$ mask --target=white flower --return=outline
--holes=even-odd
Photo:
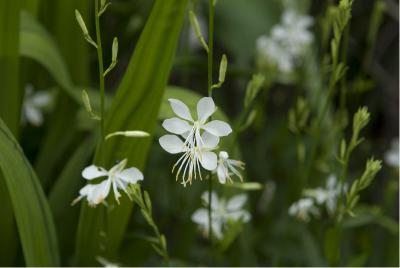
[[[211,228],[213,233],[217,239],[223,239],[223,230],[226,224],[230,221],[236,222],[240,220],[245,223],[249,221],[251,217],[250,213],[242,208],[245,204],[247,200],[247,196],[244,194],[237,195],[232,197],[226,202],[224,198],[219,199],[216,193],[212,191],[211,196]],[[199,208],[201,209],[196,210],[192,216],[192,221],[198,224],[202,230],[205,236],[208,236],[209,225],[208,210],[204,208]],[[205,206],[208,208],[209,192],[203,192],[202,199]]]
[[[125,169],[127,162],[126,158],[113,167],[108,171],[101,167],[98,167],[94,165],[85,168],[82,172],[82,177],[89,181],[98,178],[107,176],[107,179],[99,183],[95,184],[88,184],[82,188],[79,193],[81,195],[73,201],[73,205],[74,204],[79,201],[86,196],[88,202],[90,206],[95,206],[101,203],[106,199],[110,192],[112,186],[114,194],[115,200],[119,203],[120,194],[118,189],[121,189],[130,197],[126,187],[130,184],[134,184],[143,179],[143,174],[137,168],[133,167]]]
[[[289,215],[294,216],[303,221],[308,222],[310,219],[310,214],[314,215],[315,216],[319,216],[319,212],[318,208],[314,205],[314,200],[310,198],[302,198],[296,202],[291,205],[289,209]]]
[[[220,137],[229,135],[232,131],[231,127],[225,122],[218,120],[214,120],[207,123],[207,121],[211,115],[215,112],[216,108],[213,99],[209,97],[204,97],[197,102],[197,120],[194,120],[191,115],[189,108],[182,102],[176,99],[169,99],[170,104],[174,112],[178,117],[164,120],[163,127],[168,131],[174,134],[185,136],[185,145],[191,148],[203,146],[204,142],[202,140],[201,129],[215,136]]]
[[[43,114],[42,110],[50,104],[52,100],[52,95],[45,91],[40,91],[34,92],[32,86],[28,84],[25,88],[25,93],[23,105],[22,118],[23,122],[27,121],[34,126],[38,126],[42,125],[44,120],[43,118]]]
[[[399,139],[397,138],[392,140],[390,149],[385,153],[385,160],[387,164],[388,165],[395,168],[399,168]]]
[[[236,160],[230,159],[228,153],[224,151],[219,151],[219,156],[218,165],[216,170],[219,181],[221,184],[225,184],[227,179],[232,182],[231,175],[233,174],[237,176],[242,181],[244,180],[243,179],[240,173],[237,169],[237,168],[244,169],[244,163],[240,161]]]
[[[211,171],[216,169],[217,165],[217,155],[211,150],[215,149],[219,142],[219,138],[207,132],[204,132],[201,137],[203,145],[202,147],[196,146],[191,147],[184,143],[181,138],[175,135],[164,135],[159,140],[161,147],[166,151],[172,154],[184,153],[178,160],[173,167],[172,172],[178,167],[176,175],[176,181],[183,170],[182,183],[185,187],[188,182],[191,184],[193,178],[196,179],[198,174],[199,178],[202,179],[201,175],[200,164],[205,169]]]
[[[318,205],[325,205],[329,214],[333,215],[336,209],[338,199],[341,193],[341,183],[337,179],[335,175],[332,174],[328,177],[325,188],[320,187],[313,189],[307,189],[304,191],[304,195],[311,198],[314,198]],[[347,186],[345,183],[344,187],[344,191],[347,192]]]
[[[272,28],[270,37],[260,36],[256,42],[256,50],[259,57],[259,62],[262,66],[264,65],[276,67],[281,73],[286,74],[292,72],[298,60],[304,53],[313,40],[313,35],[308,29],[313,23],[313,19],[308,16],[299,15],[294,10],[288,10],[283,13],[281,23]]]

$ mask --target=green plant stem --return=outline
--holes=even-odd
[[[212,98],[213,66],[213,45],[214,23],[214,9],[213,0],[209,0],[209,21],[208,42],[208,46],[209,50],[208,51],[208,96]],[[211,209],[212,209],[211,205],[212,199],[211,195],[213,186],[212,185],[212,174],[210,171],[209,178],[209,184],[208,207],[208,220],[209,226],[208,231],[211,248],[211,252],[213,251],[213,247],[212,226],[211,228],[212,220],[212,213]]]
[[[98,13],[99,11],[99,0],[95,0],[95,26],[96,30],[97,48],[98,64],[99,76],[100,98],[100,114],[101,118],[100,123],[100,135],[101,139],[100,146],[101,148],[103,144],[105,139],[105,111],[104,107],[105,91],[104,75],[103,56],[101,39],[100,22],[100,18]]]

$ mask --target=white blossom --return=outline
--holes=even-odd
[[[102,177],[106,177],[108,178],[99,183],[93,184],[88,184],[80,190],[79,195],[73,202],[73,204],[79,201],[83,198],[87,198],[87,200],[90,206],[95,206],[105,201],[109,194],[112,187],[116,201],[119,203],[119,199],[121,195],[118,190],[120,189],[124,191],[130,199],[130,196],[127,190],[128,185],[137,183],[139,181],[143,180],[143,174],[137,168],[133,167],[125,169],[127,162],[126,158],[113,167],[108,171],[101,167],[91,165],[85,168],[82,172],[82,177],[90,181]]]
[[[34,126],[41,126],[44,120],[43,111],[45,107],[49,106],[52,100],[52,96],[49,92],[45,91],[38,91],[34,92],[33,88],[30,84],[25,87],[25,92],[22,111],[22,121],[27,122]]]
[[[240,173],[237,168],[242,169],[244,169],[244,163],[240,161],[236,160],[230,159],[228,153],[224,151],[220,151],[219,156],[218,165],[216,170],[219,181],[221,184],[225,184],[227,179],[231,182],[233,182],[231,178],[232,175],[236,175],[242,182],[243,180],[242,176]]]
[[[193,119],[189,109],[183,102],[175,99],[169,99],[173,111],[179,117],[176,117],[164,120],[163,125],[164,129],[176,135],[164,135],[159,140],[161,147],[166,151],[172,154],[176,154],[183,153],[172,169],[173,171],[177,168],[176,180],[182,173],[182,184],[185,186],[198,176],[202,180],[200,166],[207,170],[212,171],[217,168],[217,155],[212,151],[217,148],[220,138],[230,134],[232,130],[228,123],[218,120],[207,122],[211,115],[215,112],[216,108],[212,98],[208,97],[204,97],[197,102],[197,120]]]
[[[307,47],[313,42],[313,35],[308,28],[313,25],[313,20],[310,16],[306,16],[298,14],[293,10],[289,9],[283,13],[281,23],[273,27],[269,36],[260,36],[256,42],[256,50],[259,57],[260,64],[275,67],[283,74],[291,73],[296,65],[298,60],[302,57],[305,52]]]
[[[297,217],[300,220],[307,222],[310,220],[310,215],[319,216],[319,211],[318,209],[315,205],[314,200],[310,198],[302,198],[296,202],[291,205],[289,209],[289,215]]]
[[[390,149],[389,150],[385,152],[384,158],[387,164],[388,165],[395,168],[399,168],[399,139],[397,138],[392,140]]]
[[[219,198],[215,192],[211,192],[211,229],[213,233],[217,239],[222,239],[224,234],[223,233],[224,229],[229,221],[236,222],[240,220],[245,223],[251,220],[251,214],[247,210],[243,209],[243,207],[247,201],[247,196],[244,194],[235,195],[227,201],[223,198]],[[192,216],[192,221],[198,224],[204,235],[208,237],[209,224],[208,211],[206,208],[201,208],[196,210]],[[209,196],[209,192],[204,192],[201,197],[203,201],[204,206],[208,207]]]

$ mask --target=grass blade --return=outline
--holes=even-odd
[[[0,168],[9,193],[14,211],[25,260],[27,266],[58,266],[59,262],[57,242],[53,221],[48,204],[37,177],[29,163],[23,154],[22,150],[10,131],[6,126],[2,120],[0,120]]]

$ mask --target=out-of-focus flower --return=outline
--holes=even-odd
[[[44,108],[49,106],[52,101],[52,96],[49,92],[45,91],[40,91],[34,92],[32,85],[28,84],[25,88],[25,92],[23,105],[22,118],[22,122],[27,122],[34,126],[41,126],[44,120],[43,111]]]
[[[227,179],[231,182],[233,182],[231,178],[233,174],[237,176],[242,182],[243,180],[242,176],[240,173],[237,168],[244,169],[244,163],[240,161],[236,160],[230,159],[228,153],[224,151],[220,151],[219,156],[218,165],[216,170],[219,181],[221,184],[225,184]]]
[[[88,184],[80,190],[79,195],[73,202],[74,204],[82,199],[86,197],[88,202],[90,206],[95,206],[105,201],[110,192],[112,186],[114,194],[115,199],[119,204],[119,199],[121,195],[118,190],[121,189],[130,197],[127,188],[129,184],[134,184],[143,179],[143,174],[137,168],[133,167],[125,169],[127,162],[126,158],[113,167],[108,171],[101,167],[93,165],[85,168],[82,172],[82,177],[90,181],[102,177],[107,177],[107,179],[99,183],[95,184]]]
[[[248,211],[243,208],[247,200],[247,196],[244,194],[236,195],[231,198],[227,201],[222,198],[219,199],[216,193],[212,191],[211,196],[211,229],[213,233],[217,239],[222,239],[224,235],[223,233],[225,225],[230,221],[236,222],[240,220],[245,223],[251,220],[251,215]],[[208,210],[204,208],[199,208],[201,209],[196,210],[192,216],[192,221],[198,224],[201,229],[206,237],[208,237],[209,225]],[[203,203],[207,208],[209,197],[209,192],[204,192],[202,196]]]
[[[121,267],[118,264],[111,262],[108,260],[100,256],[99,256],[96,258],[97,260],[103,267],[114,268]]]
[[[313,42],[313,34],[309,31],[309,27],[313,25],[313,20],[310,16],[306,16],[298,14],[293,10],[286,10],[282,16],[281,23],[272,28],[270,36],[260,36],[256,42],[256,49],[260,67],[268,66],[277,68],[279,72],[286,74],[291,73],[299,60],[303,56],[308,46]]]
[[[311,198],[314,198],[318,205],[322,205],[325,204],[328,212],[332,216],[336,210],[337,200],[341,192],[341,185],[338,181],[335,175],[333,175],[333,174],[328,177],[325,188],[323,188],[319,187],[314,189],[307,189],[304,191],[304,195]],[[344,186],[345,192],[347,188],[347,185]]]
[[[289,215],[297,217],[300,220],[307,222],[310,220],[310,215],[319,216],[319,213],[320,214],[318,209],[315,205],[314,200],[310,198],[302,198],[296,202],[291,205],[289,209]]]
[[[387,165],[388,165],[395,168],[399,168],[399,139],[397,138],[392,140],[390,149],[387,152],[386,150],[384,158]]]
[[[172,170],[173,172],[178,165],[176,176],[176,180],[177,180],[183,168],[182,183],[185,187],[188,182],[191,184],[193,178],[196,179],[198,174],[200,179],[202,179],[201,174],[200,165],[207,170],[211,171],[216,169],[217,165],[217,155],[211,150],[215,149],[219,142],[219,138],[207,132],[204,132],[201,137],[202,142],[202,146],[189,146],[189,144],[185,144],[183,140],[176,135],[165,135],[160,138],[159,142],[162,148],[169,153],[174,154],[183,153],[183,154],[174,165]]]

